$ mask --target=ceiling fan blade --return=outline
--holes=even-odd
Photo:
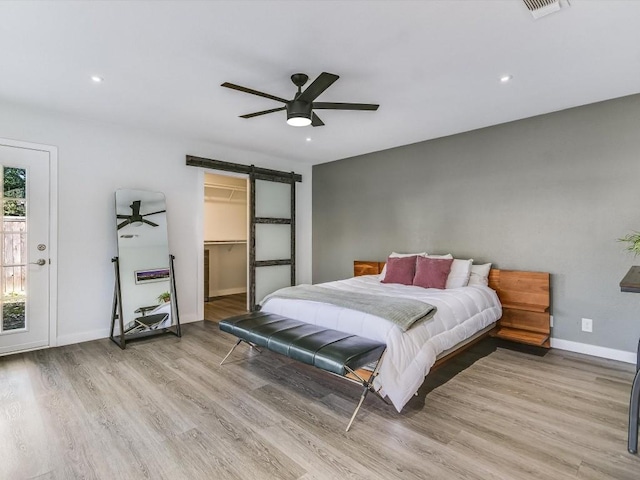
[[[117,217],[119,219],[126,219],[130,218],[130,215],[126,215],[118,214]]]
[[[374,104],[346,103],[323,102],[313,102],[313,109],[325,109],[348,110],[369,110],[374,111],[378,109],[380,105]]]
[[[339,76],[331,73],[323,72],[306,88],[304,92],[297,97],[297,100],[308,102],[312,102],[339,78]]]
[[[325,125],[323,121],[314,113],[312,113],[312,121],[311,125],[314,127],[322,126]]]
[[[285,106],[277,108],[248,114],[242,115],[239,117],[244,118],[250,118],[258,116],[275,112],[285,110],[287,106]]]
[[[221,84],[221,86],[232,89],[251,94],[278,101],[280,102],[287,103],[288,101],[279,97],[274,96],[269,94],[237,85],[227,82]]]
[[[159,225],[155,223],[145,219],[140,220],[144,223],[145,223],[152,226],[152,227],[156,227]]]
[[[129,219],[123,222],[119,224],[118,224],[117,228],[118,230],[122,228],[130,223],[131,223]]]
[[[162,211],[150,212],[152,213],[143,214],[142,217],[148,216],[160,213],[163,213],[167,211],[165,210],[160,210]]]

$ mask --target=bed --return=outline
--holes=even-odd
[[[323,283],[322,287],[342,292],[351,292],[414,299],[434,305],[438,310],[430,319],[419,322],[405,332],[396,325],[375,315],[330,304],[312,301],[281,298],[267,298],[260,307],[262,311],[386,343],[387,350],[374,385],[380,394],[387,397],[399,412],[417,391],[436,361],[477,338],[491,331],[502,314],[502,307],[496,291],[486,285],[475,285],[456,288],[439,289],[380,282],[380,272],[385,263],[373,262],[359,262],[355,269],[356,276],[345,280]],[[375,268],[361,268],[361,263],[376,264]]]

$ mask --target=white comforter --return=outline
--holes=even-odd
[[[387,396],[399,412],[419,388],[439,354],[461,342],[498,320],[503,313],[496,292],[485,286],[470,286],[445,290],[381,283],[378,275],[369,275],[321,284],[325,287],[340,290],[417,299],[438,307],[435,316],[429,320],[421,322],[405,332],[391,322],[376,316],[328,304],[309,301],[271,298],[262,307],[262,311],[274,313],[309,323],[387,343],[387,351],[374,384],[381,394]]]

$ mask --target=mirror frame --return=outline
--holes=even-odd
[[[142,190],[120,189],[115,192],[115,206],[116,232],[118,236],[118,256],[111,258],[114,265],[115,281],[110,338],[123,349],[126,348],[126,342],[131,339],[146,337],[162,333],[172,333],[180,337],[181,333],[174,270],[174,256],[169,253],[168,234],[168,225],[166,221],[166,199],[163,193]],[[127,292],[123,292],[123,284],[132,284],[128,289],[131,293],[131,287],[142,286],[147,283],[154,283],[159,280],[152,278],[160,273],[163,278],[165,269],[168,274],[166,280],[170,283],[158,298],[168,290],[170,298],[170,324],[159,328],[145,325],[138,320],[145,318],[147,312],[163,307],[162,302],[157,305],[140,307],[133,313],[133,319],[125,318],[123,304],[123,295],[128,296]],[[166,261],[153,260],[154,265],[147,265],[143,263],[144,267],[127,268],[127,272],[123,271],[121,258],[124,249],[121,239],[133,239],[151,232],[148,228],[160,226],[164,223],[164,236],[166,240],[158,244],[158,236],[148,235],[151,239],[150,247],[166,247]],[[144,200],[156,202],[156,205],[144,211]],[[116,320],[118,321],[118,334],[115,336]],[[156,216],[161,213],[165,214],[162,220]],[[122,275],[132,276],[123,281]],[[123,208],[125,204],[132,210]],[[133,329],[135,333],[125,333]],[[128,230],[121,235],[122,229]],[[144,279],[145,274],[151,278]],[[154,299],[157,292],[153,292]],[[145,292],[147,297],[150,292]],[[134,314],[140,314],[137,318]]]

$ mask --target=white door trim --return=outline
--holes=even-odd
[[[49,339],[48,346],[53,347],[57,346],[57,304],[58,294],[57,281],[58,275],[57,275],[58,219],[58,192],[57,185],[58,163],[58,148],[53,146],[15,140],[0,138],[0,145],[33,150],[47,152],[49,156],[49,190],[50,194],[49,203],[50,207],[49,216],[50,220],[49,257],[51,261],[49,268],[49,283],[50,287],[49,294]]]

